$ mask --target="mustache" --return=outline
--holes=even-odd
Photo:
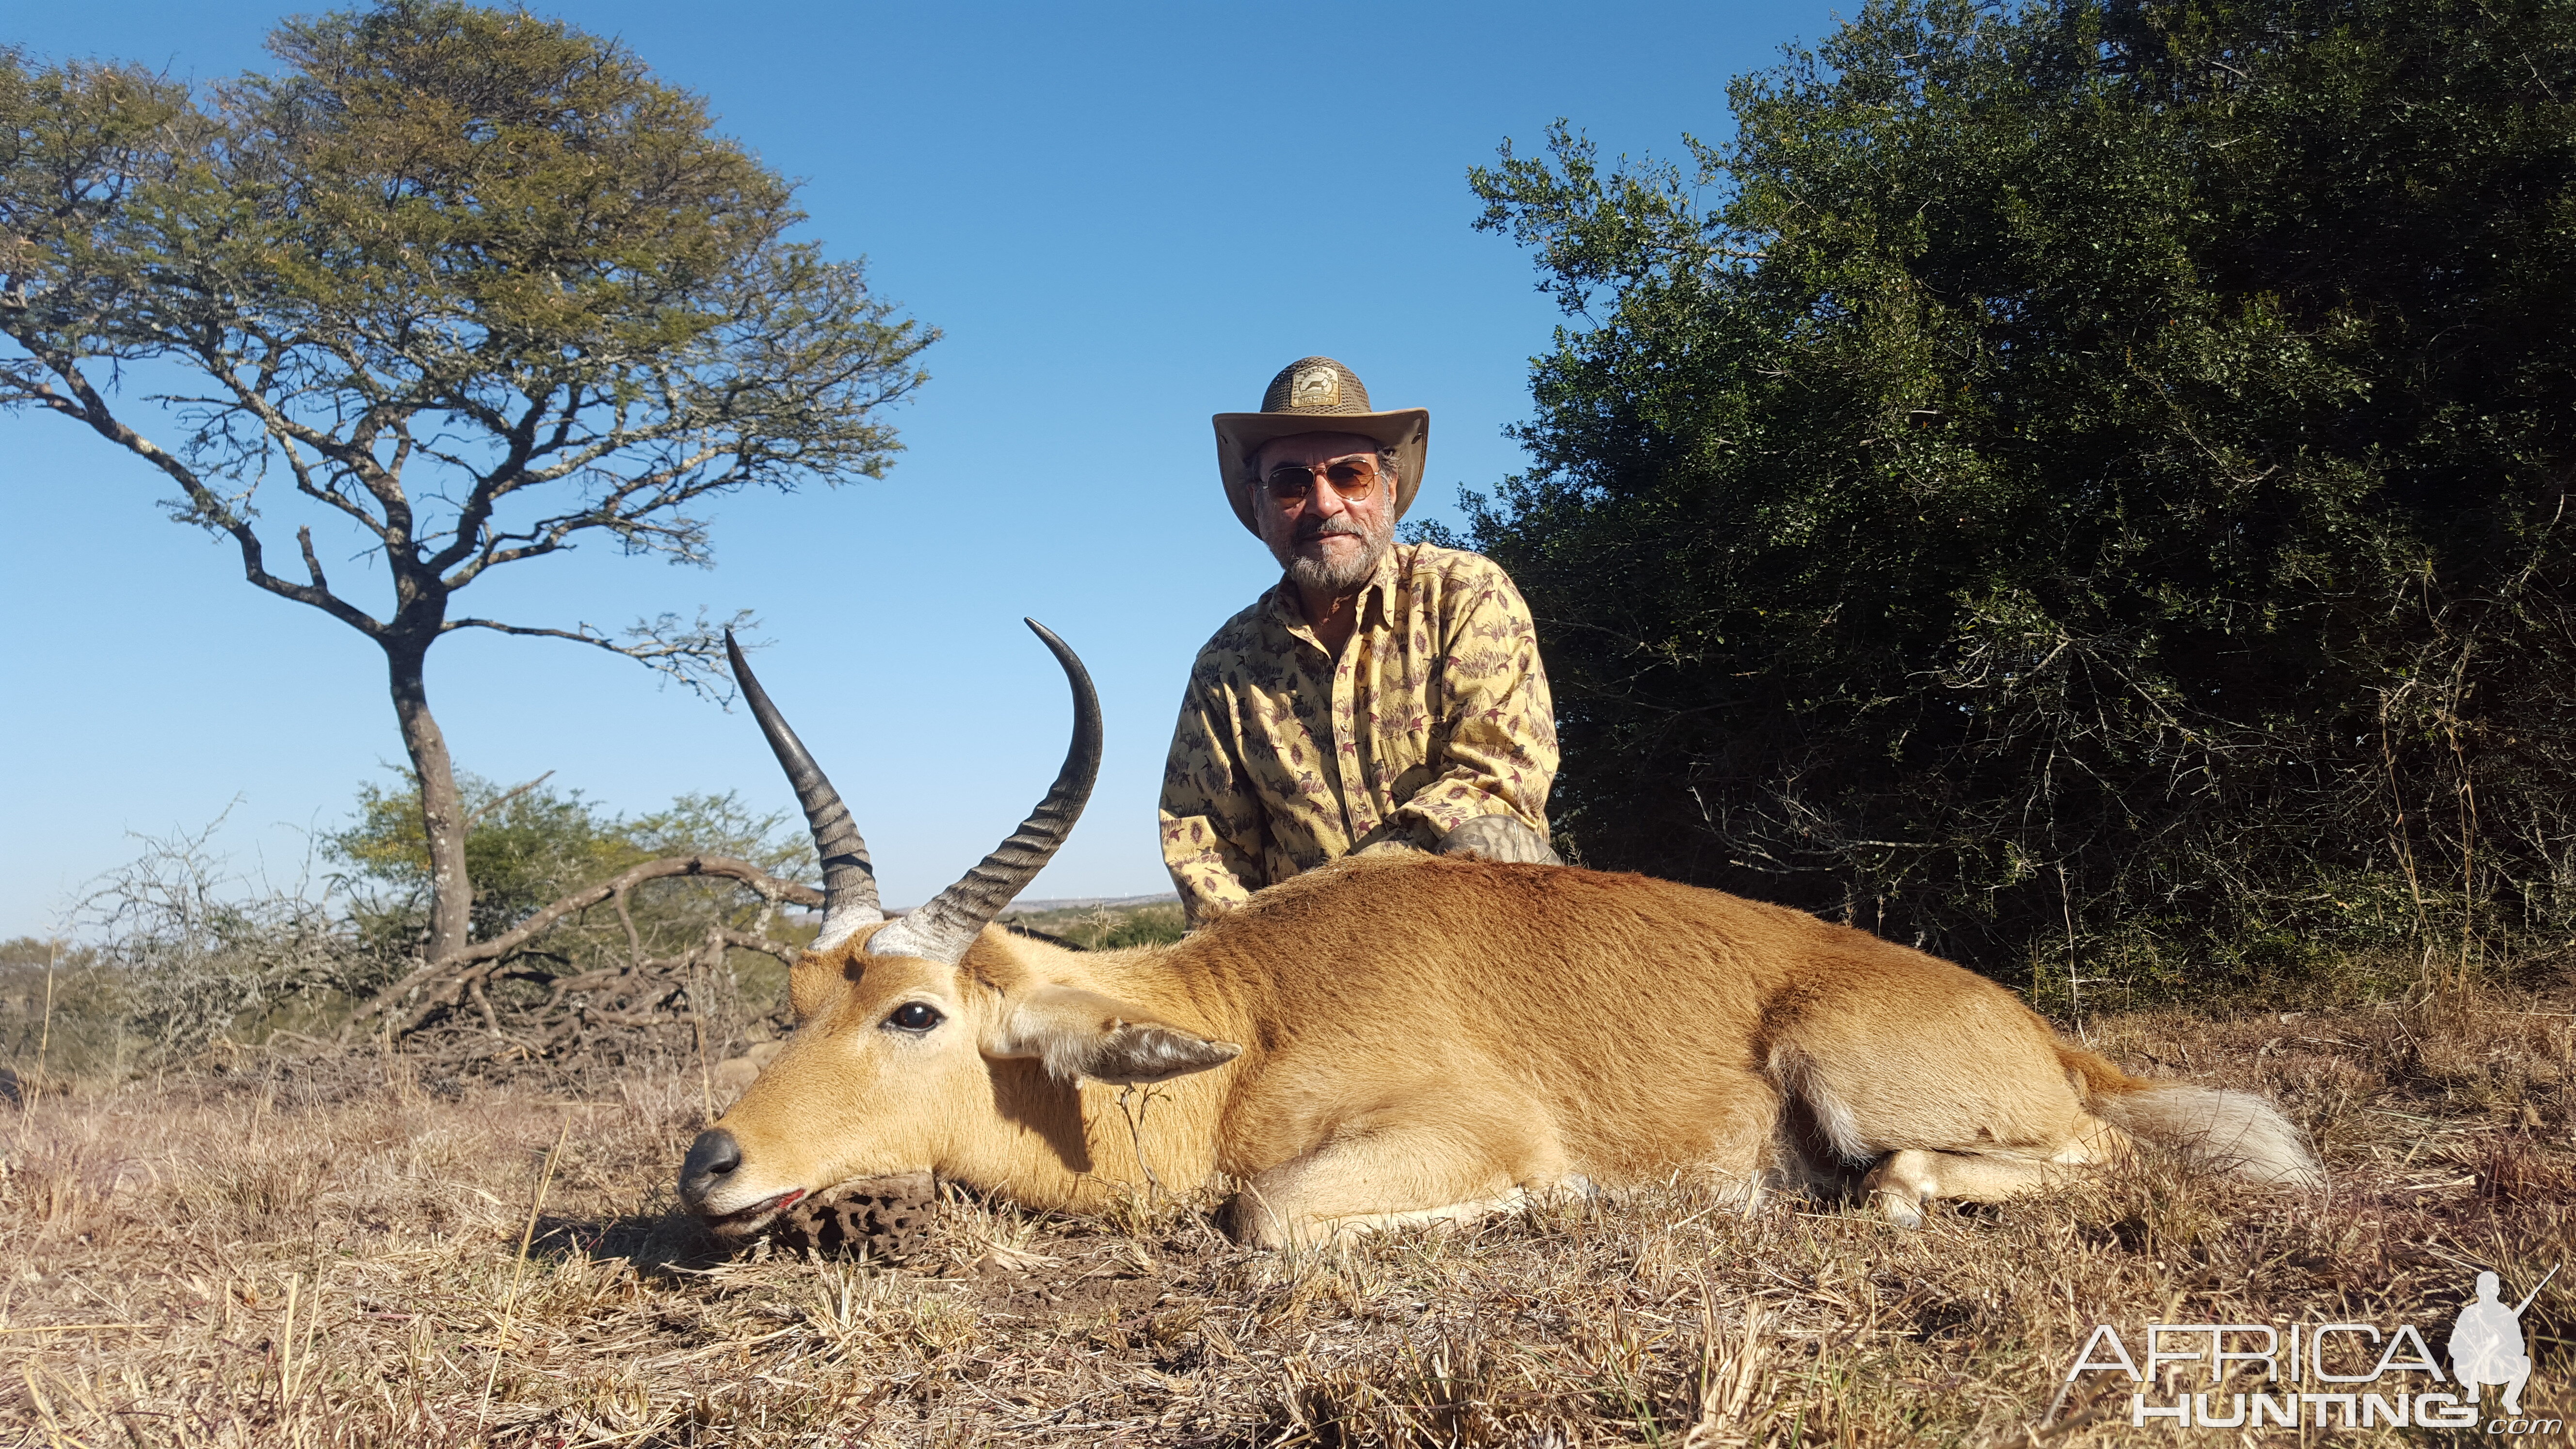
[[[1300,542],[1324,536],[1350,536],[1363,538],[1367,536],[1365,530],[1347,518],[1336,517],[1332,518],[1313,518],[1300,520],[1293,534],[1293,541]]]

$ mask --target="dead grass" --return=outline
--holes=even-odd
[[[704,1112],[695,1074],[549,1098],[527,1090],[425,1094],[382,1057],[306,1073],[46,1097],[0,1116],[0,1432],[28,1444],[346,1445],[1269,1444],[1805,1445],[2234,1443],[2236,1434],[2129,1427],[2127,1381],[2093,1375],[2053,1405],[2068,1363],[2096,1322],[2414,1322],[2438,1346],[2475,1270],[2496,1267],[2516,1297],[2576,1244],[2576,1021],[2562,997],[2515,996],[2441,1005],[2209,1019],[2168,1013],[2105,1019],[2087,1035],[2132,1067],[2272,1090],[2317,1135],[2334,1173],[2325,1201],[2222,1185],[2153,1164],[2037,1202],[1946,1215],[1911,1233],[1831,1204],[1774,1199],[1741,1215],[1675,1187],[1298,1256],[1242,1253],[1221,1243],[1190,1203],[1140,1202],[1106,1222],[1047,1220],[959,1197],[943,1209],[929,1256],[897,1270],[752,1252],[721,1259],[670,1211],[673,1167]],[[2523,1319],[2540,1356],[2525,1411],[2576,1421],[2576,1274],[2561,1274]],[[2339,1443],[2402,1439],[2391,1431],[2332,1430]]]

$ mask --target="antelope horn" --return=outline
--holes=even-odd
[[[1023,620],[1055,655],[1073,689],[1075,712],[1073,737],[1064,764],[1049,791],[1022,825],[985,859],[929,903],[906,914],[868,941],[870,955],[904,955],[956,965],[978,933],[1035,877],[1069,835],[1095,783],[1102,757],[1103,729],[1097,694],[1079,658],[1059,637],[1032,619]]]
[[[825,950],[840,943],[857,929],[884,920],[873,869],[864,842],[840,796],[770,700],[752,672],[730,629],[725,632],[726,648],[734,679],[786,774],[808,822],[821,863],[825,901],[823,922],[812,949]]]

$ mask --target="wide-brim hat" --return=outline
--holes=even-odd
[[[1228,501],[1246,528],[1258,535],[1260,531],[1253,505],[1252,455],[1265,443],[1277,438],[1315,432],[1342,432],[1364,436],[1397,450],[1396,515],[1400,519],[1418,492],[1427,459],[1428,411],[1420,408],[1372,412],[1366,388],[1352,371],[1331,357],[1312,356],[1293,362],[1271,379],[1258,412],[1213,415],[1222,482]]]

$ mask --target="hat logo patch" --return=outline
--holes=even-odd
[[[1318,366],[1299,371],[1292,380],[1290,406],[1297,409],[1338,406],[1340,402],[1340,382],[1335,370],[1329,367]]]

